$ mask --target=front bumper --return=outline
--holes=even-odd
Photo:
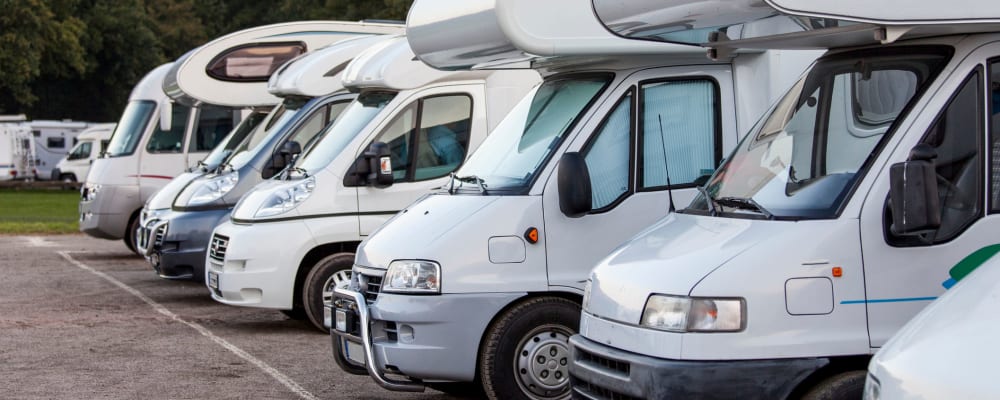
[[[616,349],[590,340],[580,335],[573,335],[570,340],[572,362],[570,368],[573,397],[577,399],[735,399],[785,399],[795,387],[813,372],[830,363],[827,358],[755,360],[686,361],[655,358]]]
[[[316,246],[314,238],[302,220],[294,220],[247,225],[224,222],[217,226],[211,236],[207,255],[204,260],[206,271],[205,279],[214,300],[230,305],[288,310],[294,307],[295,279],[300,262],[308,251]]]
[[[337,357],[343,356],[349,364],[366,368],[376,383],[389,390],[404,391],[423,391],[423,381],[467,382],[474,381],[480,338],[494,315],[525,293],[495,293],[420,295],[407,295],[379,293],[376,285],[367,280],[374,276],[380,282],[382,271],[365,269],[362,274],[355,268],[352,279],[352,287],[367,287],[365,292],[344,288],[336,288],[333,303],[325,305],[331,326],[332,343]],[[340,346],[347,346],[353,344],[352,348],[362,350],[363,356],[350,357]],[[389,378],[388,375],[403,376],[403,380]]]
[[[138,187],[126,186],[104,185],[92,201],[80,201],[78,209],[80,217],[79,222],[80,231],[88,235],[99,238],[116,240],[123,238],[133,211],[143,206],[139,201]]]
[[[147,214],[144,209],[144,217],[140,227],[139,240],[140,251],[152,265],[160,277],[167,279],[186,279],[201,281],[205,278],[205,265],[208,245],[214,228],[225,220],[229,215],[229,209],[183,212],[169,211],[165,210]]]

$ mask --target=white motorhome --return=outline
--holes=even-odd
[[[316,143],[327,126],[338,117],[357,96],[346,91],[342,85],[342,72],[351,59],[366,49],[393,36],[387,35],[372,35],[341,41],[290,61],[270,77],[267,91],[283,99],[255,129],[218,159],[211,157],[206,159],[204,168],[177,177],[149,200],[143,210],[139,246],[161,278],[203,280],[206,254],[212,230],[228,217],[233,207],[243,195],[259,183],[280,173],[300,152]],[[402,34],[404,26],[398,25],[397,30]]]
[[[287,61],[305,52],[368,32],[379,33],[385,24],[347,23],[332,21],[310,21],[277,24],[247,29],[218,38],[184,55],[174,63],[159,67],[144,78],[134,89],[105,156],[95,162],[82,191],[80,229],[89,235],[107,239],[122,239],[134,252],[140,211],[146,200],[187,168],[195,165],[226,136],[251,107],[272,107],[281,100],[266,91],[266,83],[271,74]]]
[[[896,333],[875,355],[870,362],[864,392],[863,400],[924,399],[996,399],[1000,383],[996,382],[995,365],[1000,353],[996,338],[1000,335],[1000,321],[992,315],[1000,306],[1000,257],[996,256],[1000,249],[1000,245],[993,245],[971,254],[949,270],[950,278],[945,285],[949,291],[925,308]]]
[[[343,73],[343,86],[360,94],[324,134],[322,140],[300,158],[281,178],[263,182],[246,194],[231,212],[231,219],[215,228],[206,261],[206,282],[215,300],[232,305],[277,309],[301,316],[324,331],[324,302],[330,299],[332,287],[348,280],[356,246],[386,220],[431,189],[449,184],[449,174],[459,167],[519,98],[538,82],[538,75],[532,71],[450,72],[432,69],[415,58],[404,36],[373,46],[353,59]]]
[[[739,48],[830,48],[763,118],[711,177],[698,198],[622,245],[596,266],[588,280],[579,335],[571,337],[573,388],[580,398],[860,398],[869,358],[916,313],[944,292],[949,266],[996,241],[1000,207],[998,131],[994,96],[1000,76],[1000,2],[971,0],[952,4],[916,0],[877,8],[859,1],[821,2],[798,0],[732,1],[727,13],[700,13],[698,7],[717,3],[692,0],[685,2],[636,1],[637,9],[623,11],[614,1],[595,1],[593,6],[606,26],[619,35],[639,39],[695,42],[720,55]],[[804,30],[746,35],[760,19],[785,18],[797,21]]]
[[[51,172],[51,179],[67,182],[79,182],[87,177],[91,164],[105,152],[116,124],[111,122],[104,124],[95,124],[79,133],[75,140],[76,144],[68,151],[66,156],[55,165]]]
[[[814,52],[751,52],[710,62],[702,49],[654,42],[635,42],[612,36],[597,20],[588,1],[569,0],[538,2],[520,0],[464,2],[463,14],[452,12],[450,0],[418,0],[409,11],[408,28],[412,47],[423,61],[441,68],[530,67],[544,75],[544,82],[516,105],[447,186],[407,208],[359,246],[350,287],[336,289],[337,297],[331,304],[336,359],[344,370],[366,372],[380,385],[391,390],[422,390],[425,383],[439,389],[479,381],[492,399],[546,399],[568,397],[568,337],[576,332],[585,280],[592,265],[621,242],[671,210],[671,203],[684,204],[695,196],[695,186],[705,180],[765,106],[819,54]]]
[[[34,142],[35,154],[34,164],[36,179],[55,179],[52,173],[57,164],[68,155],[70,151],[77,143],[78,135],[94,123],[65,120],[61,121],[53,120],[33,120],[23,123],[31,128]]]
[[[30,178],[34,176],[33,166],[34,152],[34,143],[31,139],[31,129],[20,122],[25,120],[25,115],[13,115],[11,116],[0,116],[0,180],[9,180]]]

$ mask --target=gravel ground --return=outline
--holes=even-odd
[[[276,311],[226,306],[213,301],[201,283],[166,281],[156,277],[148,263],[128,252],[120,241],[106,241],[78,235],[38,237],[0,236],[0,324],[0,397],[14,399],[46,398],[141,399],[222,399],[226,398],[283,399],[456,399],[430,389],[421,394],[388,392],[378,387],[369,377],[343,374],[333,362],[329,337]],[[114,284],[102,276],[116,280],[123,285]]]

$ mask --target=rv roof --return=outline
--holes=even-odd
[[[176,61],[175,67],[167,76],[162,89],[171,97],[183,103],[202,102],[221,105],[245,107],[279,103],[279,99],[267,91],[267,82],[271,74],[287,61],[301,54],[347,39],[378,34],[397,34],[403,32],[403,26],[398,24],[330,21],[305,21],[274,24],[247,29],[220,37],[186,54]]]
[[[292,95],[311,97],[317,97],[327,95],[344,89],[341,74],[351,60],[360,53],[375,44],[390,39],[389,35],[374,35],[345,40],[303,55],[287,63],[272,75],[268,83],[268,91],[272,94],[282,97]]]
[[[128,101],[139,100],[150,100],[158,102],[163,99],[167,98],[162,89],[164,79],[170,69],[174,63],[166,63],[155,68],[144,76],[133,88]]]
[[[0,122],[19,122],[24,121],[28,118],[23,114],[17,114],[15,115],[0,115]]]
[[[345,88],[354,91],[369,89],[405,90],[418,88],[434,82],[457,80],[482,79],[489,74],[482,72],[458,72],[437,70],[430,67],[416,58],[408,45],[406,36],[398,36],[391,39],[375,44],[361,53],[350,62],[343,73],[343,84]]]
[[[594,9],[602,24],[617,35],[632,39],[697,45],[714,48],[756,48],[819,49],[893,42],[902,39],[965,33],[997,31],[1000,27],[1000,2],[993,0],[960,0],[943,5],[939,1],[921,0],[881,0],[876,4],[862,0],[815,1],[797,0],[676,0],[666,3],[661,0],[631,0],[624,8],[619,0],[592,0]]]
[[[559,56],[596,56],[613,57],[626,54],[690,54],[702,51],[664,43],[640,42],[624,40],[610,33],[595,16],[589,0],[548,0],[544,1],[524,0],[469,0],[458,3],[453,0],[417,0],[411,8],[407,20],[407,33],[413,50],[421,60],[436,68],[445,69],[463,69],[502,66],[509,67],[534,56],[550,57]]]

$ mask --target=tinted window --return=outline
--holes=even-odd
[[[443,96],[426,99],[422,101],[420,129],[417,137],[415,163],[414,180],[430,179],[446,175],[458,168],[465,158],[469,143],[472,108],[472,100],[469,96],[461,95],[457,96]]]
[[[990,92],[989,103],[990,143],[989,147],[990,159],[990,196],[991,212],[1000,212],[1000,61],[993,61],[990,66]]]
[[[306,51],[306,45],[301,42],[284,42],[282,43],[260,43],[238,46],[230,49],[218,56],[209,63],[206,72],[214,78],[227,81],[267,81],[271,74],[282,65]]]
[[[151,101],[134,101],[129,103],[123,112],[121,119],[118,123],[107,147],[107,153],[109,157],[128,155],[133,153],[147,126],[156,107],[156,103]]]
[[[61,137],[48,137],[47,139],[46,148],[59,149],[65,148],[66,144],[65,138]]]
[[[188,152],[204,152],[212,150],[233,128],[234,124],[234,113],[236,110],[230,108],[210,105],[203,105],[199,107],[198,122],[195,132],[191,137],[191,141]]]
[[[92,148],[92,142],[86,141],[78,144],[69,155],[67,158],[70,160],[83,159],[89,158]]]
[[[183,151],[183,143],[185,130],[187,126],[188,116],[190,112],[190,108],[179,104],[172,105],[171,129],[166,131],[162,130],[159,124],[155,124],[155,128],[146,146],[147,151],[153,153],[178,153]]]

